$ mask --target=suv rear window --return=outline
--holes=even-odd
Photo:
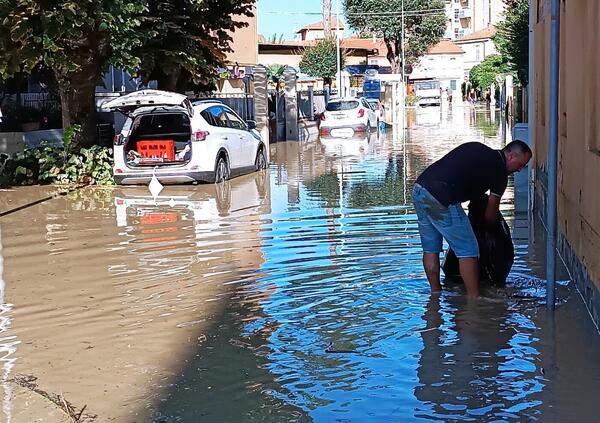
[[[331,102],[327,104],[326,109],[328,111],[340,111],[349,110],[357,108],[359,104],[358,101],[338,101],[334,102]]]

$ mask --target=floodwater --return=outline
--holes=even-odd
[[[433,161],[461,142],[480,141],[499,149],[508,137],[497,114],[456,106],[451,112],[434,108],[409,112],[407,132],[388,130],[365,139],[329,139],[271,144],[271,168],[266,172],[240,177],[221,185],[168,187],[154,199],[146,188],[87,189],[66,193],[51,187],[7,190],[0,193],[0,212],[9,211],[39,199],[46,200],[0,217],[0,282],[1,420],[9,422],[70,421],[63,411],[43,396],[60,395],[92,422],[310,422],[505,421],[597,421],[596,401],[600,387],[600,337],[566,272],[559,268],[558,307],[552,316],[545,308],[545,243],[540,225],[514,210],[512,186],[502,202],[502,210],[513,230],[517,257],[506,289],[487,289],[483,300],[468,303],[459,287],[450,287],[438,296],[431,296],[421,265],[421,252],[410,192],[416,176]]]

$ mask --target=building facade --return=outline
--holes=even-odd
[[[464,61],[465,51],[451,41],[447,40],[442,40],[431,48],[420,60],[418,65],[414,67],[409,79],[412,80],[435,79],[439,80],[441,89],[451,91],[454,98],[461,98],[461,85],[465,73],[464,66]]]
[[[502,14],[506,5],[503,0],[445,0],[445,12],[448,19],[448,23],[445,38],[453,40],[457,40],[496,24],[502,20]]]
[[[558,125],[558,177],[557,186],[559,249],[596,323],[600,324],[600,192],[597,187],[600,176],[600,44],[600,37],[597,26],[600,21],[600,2],[596,0],[560,1],[560,35]],[[535,9],[533,73],[532,88],[535,109],[529,113],[532,121],[530,138],[534,145],[535,210],[542,215],[546,213],[549,122],[557,117],[549,116],[550,29],[551,25],[550,0],[531,0]]]
[[[496,31],[494,26],[489,26],[455,41],[455,44],[465,51],[464,60],[464,66],[465,76],[469,76],[469,71],[475,66],[481,63],[486,57],[498,53],[492,38]]]

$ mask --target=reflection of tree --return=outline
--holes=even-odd
[[[318,194],[325,202],[328,207],[335,207],[339,205],[340,201],[340,192],[338,175],[333,172],[321,174],[312,180],[304,182],[307,191],[311,193]]]
[[[499,128],[499,119],[492,121],[490,113],[495,113],[495,111],[487,109],[484,113],[477,113],[475,117],[475,121],[474,123],[476,128],[481,129],[485,138],[493,138],[497,137],[498,132]]]

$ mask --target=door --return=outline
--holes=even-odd
[[[249,167],[254,165],[257,148],[258,144],[258,140],[254,136],[248,129],[247,124],[232,110],[226,107],[225,108],[225,112],[227,115],[231,129],[235,132],[240,142],[239,161],[240,167]]]
[[[241,152],[241,142],[239,132],[233,128],[228,116],[230,111],[224,106],[218,105],[216,106],[212,106],[200,113],[204,118],[215,129],[211,131],[215,134],[218,140],[219,144],[225,146],[229,154],[229,165],[230,169],[235,169],[241,166],[240,160]]]

